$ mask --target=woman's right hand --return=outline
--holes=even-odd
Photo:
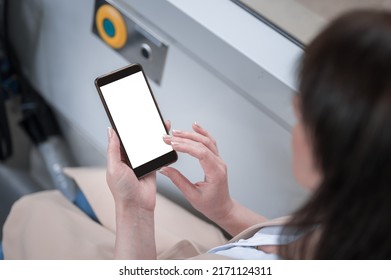
[[[224,161],[220,158],[217,146],[215,141],[206,130],[196,123],[192,125],[193,131],[187,132],[183,131],[173,130],[172,136],[165,136],[163,141],[173,147],[173,149],[179,152],[186,153],[198,159],[205,175],[203,180],[196,183],[191,182],[175,168],[169,167],[163,167],[159,172],[169,178],[182,192],[191,205],[210,219],[218,224],[229,216],[234,206],[233,200],[231,199],[228,188],[227,167]]]

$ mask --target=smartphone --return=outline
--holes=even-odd
[[[169,165],[177,160],[177,153],[172,148],[163,141],[163,135],[168,133],[159,109],[141,65],[137,64],[133,64],[99,77],[95,79],[95,85],[112,126],[116,132],[120,140],[126,163],[132,168],[137,177],[140,178],[166,165]]]

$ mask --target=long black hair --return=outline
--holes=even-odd
[[[287,246],[280,251],[281,255],[288,258],[341,259],[391,259],[391,13],[384,11],[365,11],[361,10],[348,13],[341,16],[328,25],[307,47],[299,68],[299,90],[300,110],[305,128],[313,148],[313,152],[318,169],[322,175],[322,181],[307,203],[293,215],[288,227],[316,229],[305,235],[296,246]]]

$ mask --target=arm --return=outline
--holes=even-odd
[[[114,198],[116,213],[116,236],[114,257],[117,259],[156,259],[156,249],[154,231],[154,212],[156,201],[156,173],[149,175],[139,180],[132,171],[122,160],[122,158],[119,139],[115,133],[110,127],[108,131],[109,137],[109,143],[107,153],[107,182]]]
[[[226,231],[232,236],[234,236],[251,226],[262,222],[267,221],[267,218],[251,210],[239,203],[233,200],[232,208],[224,215],[214,220],[213,221],[222,228]]]
[[[150,211],[146,211],[142,209],[119,206],[116,206],[116,233],[115,250],[114,259],[140,259],[144,260],[149,259],[156,259],[156,249],[154,231],[154,213]]]
[[[165,136],[164,141],[173,147],[176,151],[186,153],[198,159],[205,175],[204,180],[193,184],[177,170],[171,167],[164,167],[159,172],[169,177],[172,181],[182,192],[193,207],[202,213],[225,230],[231,235],[235,235],[252,225],[266,220],[266,218],[257,214],[235,201],[230,196],[228,187],[227,170],[226,165],[220,157],[215,140],[211,137],[207,131],[197,124],[192,124],[193,132],[185,132],[173,130],[173,136]]]

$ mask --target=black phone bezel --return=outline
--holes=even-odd
[[[142,165],[135,168],[133,168],[130,161],[127,153],[122,142],[120,134],[117,129],[103,95],[100,89],[103,86],[139,72],[143,74],[146,83],[153,100],[156,108],[160,117],[162,124],[167,134],[168,134],[167,128],[166,128],[159,108],[150,86],[147,78],[140,64],[132,64],[116,70],[98,77],[96,78],[94,82],[98,92],[100,98],[110,122],[112,127],[118,135],[120,141],[121,147],[122,152],[125,157],[125,162],[134,172],[137,177],[140,178],[164,166],[174,163],[178,157],[175,149],[157,158],[153,159]]]

